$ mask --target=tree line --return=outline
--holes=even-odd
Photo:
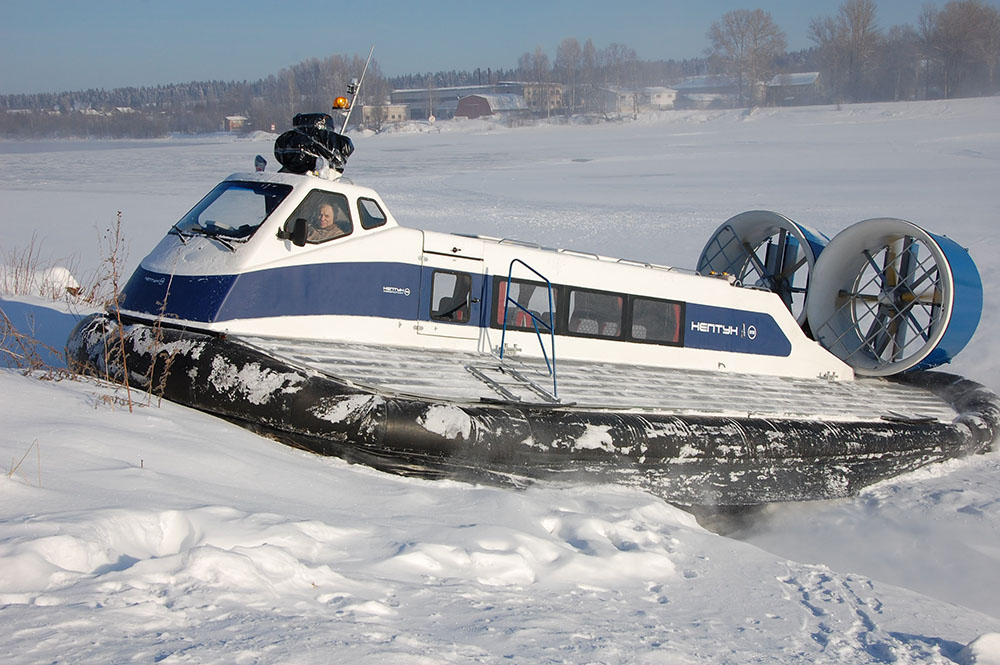
[[[835,15],[813,18],[809,25],[809,37],[814,45],[805,64],[822,73],[827,95],[831,101],[855,102],[987,95],[998,92],[997,68],[1000,63],[1000,11],[982,0],[952,0],[939,10],[934,4],[925,4],[920,14],[917,26],[899,25],[883,30],[878,24],[876,0],[844,0]],[[711,45],[709,53],[717,68],[737,77],[740,82],[740,97],[746,102],[753,91],[742,86],[763,80],[767,75],[783,71],[781,64],[786,42],[784,33],[767,12],[758,9],[729,11],[710,26],[708,35]]]
[[[633,89],[645,86],[668,85],[690,75],[727,74],[735,79],[740,105],[758,104],[759,83],[779,73],[819,70],[828,102],[852,102],[960,97],[997,93],[1000,62],[1000,10],[983,0],[952,0],[941,7],[925,4],[915,25],[896,25],[883,30],[878,21],[876,0],[844,0],[835,15],[812,18],[808,35],[814,46],[788,53],[785,34],[769,13],[759,9],[729,11],[709,26],[706,35],[710,46],[703,55],[686,60],[644,61],[629,45],[614,43],[598,50],[590,39],[565,38],[558,43],[552,59],[541,46],[520,56],[516,68],[442,72],[385,77],[375,59],[369,67],[359,101],[363,104],[384,104],[392,89],[462,86],[510,81],[561,83],[566,96],[564,108],[573,113],[594,110],[602,88]],[[172,133],[201,133],[221,131],[225,116],[246,116],[245,130],[286,129],[293,114],[327,108],[335,97],[344,93],[350,80],[360,76],[365,59],[356,55],[334,55],[307,60],[256,81],[209,81],[142,87],[0,96],[0,136],[11,138],[62,136],[106,138],[163,136]]]

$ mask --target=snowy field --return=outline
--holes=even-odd
[[[114,390],[83,382],[45,382],[0,369],[0,641],[4,663],[508,663],[1000,663],[1000,452],[938,465],[871,488],[855,499],[768,507],[715,533],[652,495],[610,486],[537,485],[520,490],[401,478],[286,448],[221,421],[165,402],[129,410],[107,403]],[[1000,277],[1000,98],[774,110],[670,113],[617,125],[505,128],[470,120],[358,138],[347,172],[356,183],[375,186],[403,225],[514,238],[692,268],[704,242],[720,222],[745,209],[773,209],[831,235],[855,221],[875,216],[900,216],[968,246],[982,273],[986,301],[983,322],[969,347],[949,369],[1000,390],[1000,347],[990,335],[1000,324],[996,279]],[[253,140],[213,137],[156,141],[0,143],[0,248],[5,256],[34,242],[47,264],[69,265],[81,283],[99,266],[101,234],[121,210],[130,271],[171,225],[224,175],[252,168],[254,154],[271,158],[271,136]],[[74,320],[70,310],[38,298],[0,299],[5,314],[46,341],[61,345]]]

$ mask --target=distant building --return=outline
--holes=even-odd
[[[380,105],[363,105],[360,121],[364,127],[376,129],[388,124],[403,122],[409,119],[408,114],[408,108],[406,104],[384,104]]]
[[[736,78],[728,75],[704,75],[685,78],[671,86],[677,91],[675,108],[694,109],[721,108],[735,108],[739,99],[739,86]]]
[[[674,108],[678,92],[674,89],[660,86],[643,87],[639,92],[639,106],[640,110],[669,110]]]
[[[606,114],[620,115],[627,114],[635,114],[638,110],[638,95],[635,91],[625,90],[614,88],[603,88],[599,90],[599,106],[601,111]]]
[[[427,119],[432,116],[441,119],[453,117],[458,105],[458,101],[463,97],[474,94],[494,94],[498,92],[496,86],[486,85],[475,85],[471,86],[462,86],[435,88],[405,89],[391,91],[391,103],[395,105],[405,105],[408,109],[409,119]]]
[[[522,82],[503,82],[498,84],[510,92],[523,95],[527,107],[535,114],[539,116],[549,115],[553,112],[563,110],[565,94],[562,84],[556,83]]]
[[[489,85],[479,85],[393,90],[390,95],[392,104],[405,104],[408,109],[408,119],[426,119],[433,115],[439,119],[451,118],[456,114],[459,100],[470,95],[500,95],[509,94],[521,96],[528,109],[536,115],[543,116],[563,108],[564,89],[562,85],[557,83],[536,83],[507,81]]]
[[[765,105],[772,106],[812,105],[823,103],[823,97],[819,72],[803,72],[799,73],[778,74],[765,84]]]
[[[514,94],[472,94],[459,99],[455,113],[455,117],[464,117],[472,119],[486,116],[517,117],[530,115],[530,111],[523,96]]]
[[[242,131],[248,119],[247,117],[239,115],[232,116],[226,116],[224,124],[225,131],[230,132],[235,132]]]

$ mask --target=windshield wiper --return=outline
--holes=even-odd
[[[225,239],[217,232],[210,231],[200,226],[191,229],[189,233],[209,238],[218,242],[232,252],[236,251],[234,246],[229,241]]]
[[[168,235],[174,235],[178,236],[183,245],[187,243],[187,239],[191,236],[182,231],[175,223],[168,232]]]

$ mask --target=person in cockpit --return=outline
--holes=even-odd
[[[307,235],[307,242],[318,243],[346,235],[351,231],[351,222],[343,217],[343,213],[329,203],[325,203],[320,206],[314,219],[311,221]]]

